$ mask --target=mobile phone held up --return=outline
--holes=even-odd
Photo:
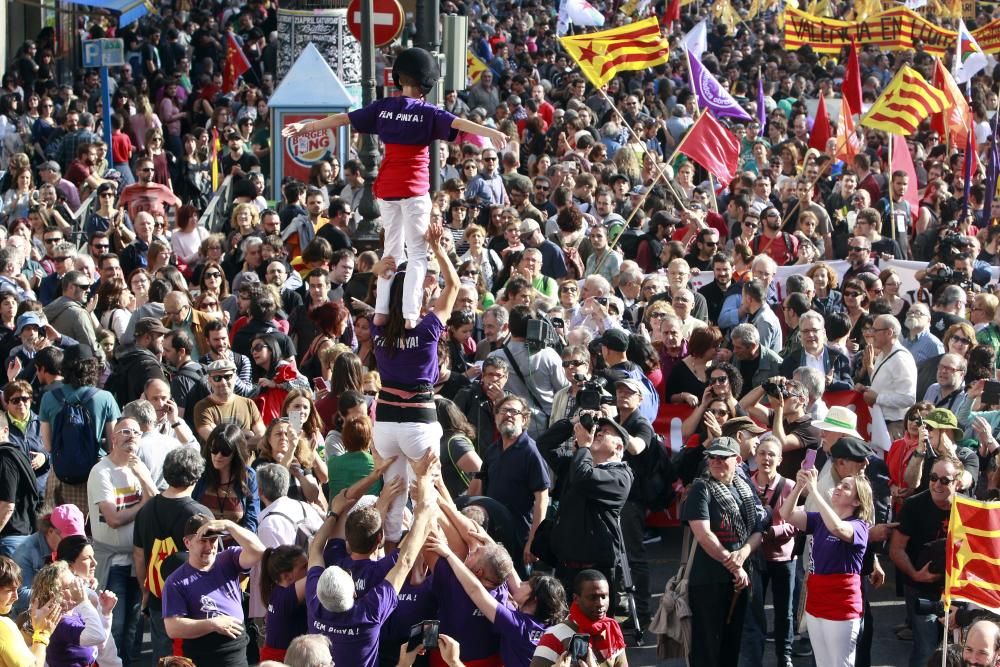
[[[802,469],[807,470],[812,470],[815,466],[815,462],[817,454],[817,449],[808,449],[805,454],[805,456],[802,465]]]
[[[438,647],[439,625],[439,621],[435,620],[426,620],[411,626],[407,646],[407,652],[411,652],[421,645],[426,649],[434,649]]]

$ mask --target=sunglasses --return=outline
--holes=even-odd
[[[567,360],[562,362],[562,368],[574,368],[586,365],[587,362],[579,360]]]
[[[479,275],[479,271],[466,271],[461,274],[462,277],[470,277]]]
[[[728,410],[724,409],[713,409],[709,411],[709,412],[715,416],[728,416],[729,414]]]
[[[59,238],[45,238],[44,241],[45,244],[52,244],[60,242],[63,240],[60,236]]]
[[[101,193],[100,197],[105,198],[112,198],[112,199],[116,196],[115,192],[108,191],[108,192]]]
[[[261,351],[265,349],[268,349],[266,345],[262,343],[258,343],[258,344],[252,346],[252,352],[257,352]]]
[[[86,283],[88,284],[76,284],[76,287],[83,290],[89,290],[93,287],[91,283]]]
[[[844,292],[844,297],[847,298],[856,298],[861,296],[862,295],[858,292],[854,291],[847,291],[849,292]]]
[[[745,221],[741,224],[746,227],[753,229],[755,229],[759,227],[758,223],[750,221]]]
[[[869,248],[862,246],[855,246],[851,245],[853,246],[849,246],[849,251],[852,252],[867,252]]]
[[[710,383],[714,385],[716,384],[721,385],[728,383],[728,376],[718,376],[710,378]]]
[[[204,274],[204,277],[208,279],[219,278],[221,278],[221,272],[215,271],[209,271]]]
[[[953,336],[950,340],[966,345],[971,345],[973,341],[968,338],[963,336]]]
[[[231,380],[235,376],[231,373],[221,375],[212,375],[211,380],[218,383]]]
[[[707,459],[711,461],[718,461],[716,462],[726,461],[734,455],[718,455],[708,454]]]
[[[93,248],[100,250],[106,250],[110,248],[110,244],[104,243],[106,244],[93,244]]]
[[[225,457],[229,457],[233,455],[234,451],[232,447],[226,446],[216,445],[211,448],[210,452],[213,455],[217,455]]]
[[[28,403],[32,400],[32,396],[16,396],[18,397],[13,397],[7,402],[15,404],[24,404]]]
[[[561,287],[559,291],[562,293],[576,293],[578,292],[578,288],[574,287],[570,287],[564,286],[565,287]]]
[[[940,476],[935,473],[931,473],[928,478],[931,483],[939,483],[946,486],[952,484],[956,479],[944,476]]]

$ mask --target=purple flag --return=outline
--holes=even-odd
[[[767,114],[765,106],[765,99],[762,79],[759,70],[758,73],[757,106],[757,116],[760,128],[759,127],[759,137],[766,137],[766,130]]]
[[[688,58],[692,88],[697,96],[700,108],[711,110],[716,117],[727,116],[746,121],[751,121],[751,117],[719,83],[695,56],[689,53]]]
[[[972,176],[972,163],[973,165],[972,155],[976,148],[974,141],[974,129],[970,127],[967,137],[963,175],[964,180],[963,201],[962,211],[960,219],[964,220],[970,209],[970,195]],[[983,211],[988,215],[989,211]]]

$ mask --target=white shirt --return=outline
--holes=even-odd
[[[917,368],[912,355],[897,341],[887,355],[882,353],[876,356],[870,389],[876,393],[876,405],[882,409],[886,421],[896,421],[904,419],[906,410],[916,402]]]
[[[814,356],[803,349],[803,353],[805,361],[805,366],[808,368],[812,368],[818,370],[822,375],[826,376],[826,371],[824,367],[822,351],[819,356]]]
[[[315,508],[310,504],[292,499],[286,496],[274,501],[260,512],[257,534],[266,548],[273,548],[281,545],[294,544],[297,530],[297,523],[305,517],[305,523],[311,530],[318,530],[323,522],[323,518]],[[249,609],[251,618],[264,618],[266,611],[266,606],[260,598],[259,578],[261,573],[259,563],[250,572],[250,591],[251,595]]]
[[[133,522],[114,528],[108,525],[99,509],[99,503],[108,501],[119,511],[137,505],[142,500],[142,488],[139,480],[128,467],[120,466],[113,463],[110,457],[103,457],[91,470],[87,484],[88,505],[90,510],[92,535],[95,541],[114,547],[126,547],[133,543]],[[112,565],[132,565],[131,554],[116,554],[113,558]]]
[[[168,486],[163,478],[163,465],[166,455],[182,444],[175,438],[169,437],[154,430],[143,434],[140,443],[138,457],[146,466],[150,473],[153,481],[159,491],[165,490]]]

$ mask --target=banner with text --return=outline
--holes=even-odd
[[[941,56],[946,52],[955,48],[956,32],[939,27],[907,8],[900,6],[859,21],[846,21],[815,16],[793,8],[787,8],[784,14],[784,35],[786,50],[794,50],[808,44],[818,53],[837,54],[854,42],[860,45],[872,44],[886,50],[912,50],[916,41],[922,42],[924,51],[935,56]],[[971,32],[985,53],[1000,53],[1000,19]]]

